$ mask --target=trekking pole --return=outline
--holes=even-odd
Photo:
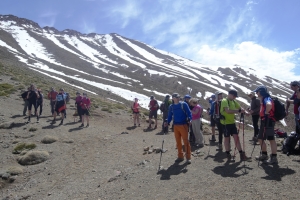
[[[84,105],[85,107],[88,112],[90,117],[93,119],[94,119],[90,112],[90,110],[86,107],[85,103]]]
[[[160,159],[159,163],[158,172],[159,172],[161,166],[161,162],[163,150],[164,143],[165,133],[166,132],[165,129],[166,128],[163,129],[164,137],[163,135],[162,145]]]
[[[234,162],[235,160],[236,152],[237,146],[236,148],[237,145],[235,139],[234,141],[234,137],[233,139],[235,144],[234,153],[232,159]],[[238,135],[237,133],[238,136],[240,129],[240,125],[242,121],[243,115],[243,113],[241,113],[239,123],[238,133],[237,131]]]

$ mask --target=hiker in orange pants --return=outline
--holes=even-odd
[[[186,156],[186,162],[187,164],[191,164],[191,148],[188,139],[188,131],[189,123],[190,125],[192,119],[192,115],[188,105],[187,103],[178,101],[180,97],[177,92],[172,95],[172,99],[174,103],[170,105],[169,109],[167,122],[163,123],[166,128],[170,123],[173,118],[174,130],[174,131],[176,142],[178,153],[178,158],[174,161],[177,162],[181,162],[185,159],[184,158],[182,147],[182,140],[183,140],[185,148]]]

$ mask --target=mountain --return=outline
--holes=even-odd
[[[199,98],[205,107],[209,104],[203,100],[219,89],[226,94],[229,89],[236,89],[239,93],[238,101],[248,105],[249,101],[246,94],[262,84],[267,86],[273,95],[284,101],[291,93],[288,83],[269,77],[260,76],[259,72],[236,65],[228,67],[215,67],[207,66],[168,52],[160,50],[138,41],[124,37],[115,33],[105,34],[92,33],[88,34],[83,34],[77,31],[68,29],[60,31],[52,27],[40,27],[36,22],[10,15],[0,15],[0,62],[20,66],[37,72],[43,75],[85,91],[97,95],[105,96],[110,99],[123,103],[127,103],[135,97],[139,98],[142,106],[146,108],[148,104],[150,95],[154,94],[158,100],[162,100],[166,94],[176,92],[182,95],[188,93]]]

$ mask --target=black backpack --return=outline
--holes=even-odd
[[[300,137],[300,135],[294,132],[292,132],[283,142],[282,148],[282,152],[288,156],[294,153],[295,149],[295,145],[296,146],[298,141]]]
[[[165,102],[162,102],[160,106],[159,105],[159,109],[162,111],[160,112],[163,112],[165,111]]]
[[[282,102],[279,101],[277,97],[272,97],[272,99],[274,103],[274,110],[275,108],[274,114],[274,118],[277,120],[275,121],[279,121],[285,118],[286,117],[286,113],[285,106]]]

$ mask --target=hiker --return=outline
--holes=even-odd
[[[39,116],[43,115],[42,114],[43,106],[43,99],[44,97],[41,89],[36,90],[38,91],[39,97],[38,96],[37,101],[36,112],[35,110],[37,116],[38,110],[37,112],[38,108],[40,108],[39,111]]]
[[[66,111],[66,96],[64,94],[64,89],[62,88],[60,88],[59,92],[56,96],[56,98],[54,106],[55,107],[54,116],[53,114],[54,120],[53,118],[52,124],[55,124],[56,122],[56,117],[60,112],[61,114],[61,121],[59,125],[62,125],[63,124],[65,109]]]
[[[150,110],[149,115],[149,124],[148,129],[151,129],[152,120],[151,120],[154,116],[155,121],[155,125],[154,129],[158,128],[157,127],[157,111],[159,107],[157,101],[153,95],[150,98],[150,102],[148,106]]]
[[[58,91],[57,93],[53,87],[52,88],[51,86],[50,91],[47,96],[50,101],[51,111],[53,117],[54,115],[55,109],[56,97],[58,93]]]
[[[290,84],[290,87],[294,92],[291,97],[286,100],[286,114],[287,116],[289,112],[289,108],[290,104],[294,104],[294,112],[295,126],[296,131],[298,126],[299,128],[299,113],[298,106],[297,106],[300,100],[297,97],[297,90],[299,90],[300,86],[300,82],[296,81],[292,81]]]
[[[30,90],[30,86],[29,88],[28,86],[27,91],[26,91],[21,94],[21,98],[22,97],[24,101],[23,116],[26,116],[26,114],[29,102],[27,98],[28,93]]]
[[[140,127],[139,112],[140,106],[138,102],[138,98],[134,98],[134,101],[131,107],[132,111],[133,111],[134,125],[135,127],[136,125],[137,122],[139,127]]]
[[[231,159],[230,148],[230,136],[232,136],[234,140],[235,148],[239,151],[240,155],[240,160],[242,161],[246,161],[252,159],[248,157],[247,157],[245,153],[242,149],[240,141],[238,134],[237,127],[236,127],[234,115],[241,113],[239,114],[245,113],[245,111],[240,105],[237,101],[235,101],[236,97],[238,97],[238,94],[236,90],[232,90],[228,91],[228,96],[221,101],[221,106],[220,113],[222,116],[220,121],[221,123],[224,127],[223,132],[224,130],[224,144],[227,156],[228,161],[232,160]]]
[[[192,115],[192,117],[191,128],[193,129],[193,133],[195,137],[195,146],[201,148],[204,146],[203,139],[203,134],[201,130],[200,131],[201,123],[201,116],[203,111],[202,107],[198,104],[198,99],[194,98],[192,98],[191,100],[190,98],[190,103],[192,106],[193,107],[191,111]]]
[[[186,162],[187,164],[191,164],[191,147],[188,140],[188,127],[192,118],[191,112],[188,106],[185,102],[179,102],[180,97],[178,93],[174,93],[173,95],[172,93],[172,99],[175,103],[171,105],[169,109],[167,122],[163,122],[166,127],[169,126],[171,121],[173,120],[174,128],[174,133],[176,141],[177,148],[178,154],[178,158],[174,161],[177,162],[182,162],[184,159],[182,145],[182,139],[184,144],[185,150]]]
[[[163,121],[164,123],[167,119],[168,115],[169,107],[172,103],[172,101],[170,99],[170,95],[166,95],[165,98],[160,107],[161,111],[163,114]],[[162,129],[163,131],[164,129],[164,124],[163,122]]]
[[[77,109],[77,113],[80,119],[79,122],[83,121],[82,120],[82,116],[81,113],[82,113],[81,109],[81,105],[80,104],[82,100],[82,96],[81,96],[80,92],[77,91],[76,94],[75,105]]]
[[[28,121],[25,123],[30,123],[31,117],[31,111],[33,105],[35,112],[37,108],[36,105],[37,107],[37,99],[39,98],[39,94],[38,94],[37,90],[33,84],[30,86],[30,90],[29,90],[27,95],[28,105],[28,112],[29,110],[28,117]],[[38,124],[39,122],[39,117],[36,112],[37,122]]]
[[[261,102],[260,113],[261,122],[258,136],[258,140],[261,146],[261,154],[260,156],[256,156],[256,160],[264,161],[268,164],[276,164],[278,163],[277,156],[277,145],[275,141],[275,135],[274,128],[276,120],[274,116],[275,111],[274,107],[274,103],[270,96],[271,95],[267,92],[267,88],[262,85],[257,87],[254,91],[257,95]],[[267,153],[267,147],[265,141],[266,139],[270,141],[271,152],[270,159]]]
[[[89,112],[91,101],[90,103],[90,99],[87,97],[87,93],[83,93],[83,95],[81,103],[81,107],[82,123],[79,127],[84,127],[84,117],[86,117],[87,124],[86,127],[89,127],[89,122],[90,110]]]
[[[214,119],[213,118],[213,112],[212,105],[213,103],[216,99],[216,97],[214,93],[209,99],[210,108],[208,110],[210,117],[210,124],[212,132],[212,136],[210,140],[210,141],[214,141],[212,142],[216,141],[215,136],[215,128],[216,124]]]
[[[252,122],[254,129],[254,136],[252,138],[253,143],[256,144],[257,140],[258,131],[259,131],[258,125],[259,117],[260,105],[261,107],[260,99],[256,98],[255,93],[253,92],[249,92],[251,93],[248,93],[249,98],[251,99],[250,108],[248,108],[248,112],[251,114],[252,118]]]
[[[213,117],[214,122],[217,126],[219,134],[218,149],[216,149],[222,151],[223,149],[222,140],[223,142],[223,126],[220,121],[221,114],[220,116],[220,114],[221,102],[223,98],[223,93],[219,91],[216,91],[215,94],[216,98],[214,102],[212,103],[211,112],[211,113]]]
[[[193,131],[192,124],[192,122],[189,127],[189,141],[191,145],[196,145],[196,138]],[[190,102],[191,97],[188,93],[187,95],[185,95],[183,99],[185,103],[186,102],[187,103],[191,111],[192,109],[193,111],[194,105],[192,102]]]

